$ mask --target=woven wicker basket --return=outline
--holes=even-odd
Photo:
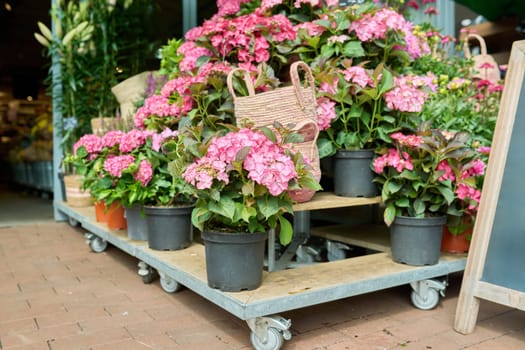
[[[464,43],[463,49],[466,58],[468,59],[473,58],[474,64],[471,74],[472,78],[485,79],[490,81],[495,84],[502,78],[500,73],[499,66],[493,57],[487,53],[487,49],[485,41],[483,37],[477,34],[469,33]],[[469,39],[475,39],[479,42],[480,50],[480,54],[472,55],[469,45]],[[489,64],[492,68],[480,68],[485,64]]]
[[[72,175],[64,175],[64,182],[66,194],[66,201],[69,206],[74,207],[86,207],[91,206],[92,202],[92,198],[89,191],[84,191],[81,189],[82,183],[82,176],[74,174]]]
[[[304,136],[304,142],[292,144],[293,148],[310,159],[313,169],[312,173],[318,181],[321,176],[319,154],[316,141],[319,133],[316,110],[317,104],[315,94],[313,77],[310,68],[306,63],[300,61],[292,64],[290,68],[291,85],[256,94],[253,83],[247,71],[239,68],[232,70],[227,77],[228,88],[234,99],[234,111],[238,124],[245,120],[253,122],[256,127],[266,126],[271,128],[275,121]],[[248,91],[248,96],[237,96],[233,87],[233,79],[236,73],[242,73],[244,82]],[[299,74],[299,70],[304,71],[304,82],[302,83]]]

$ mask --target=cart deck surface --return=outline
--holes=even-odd
[[[313,235],[343,237],[344,242],[376,250],[376,253],[329,262],[316,263],[295,268],[269,272],[264,272],[262,285],[255,290],[231,293],[210,288],[207,284],[204,251],[204,246],[196,242],[186,249],[174,251],[158,251],[150,249],[146,241],[133,241],[128,238],[126,230],[115,231],[109,230],[105,224],[96,222],[93,207],[79,208],[70,207],[65,202],[56,202],[54,206],[70,218],[70,223],[78,223],[86,230],[142,261],[239,318],[245,320],[332,301],[370,292],[443,276],[447,274],[464,270],[466,263],[466,254],[442,254],[440,261],[436,265],[416,267],[393,262],[385,238],[372,230],[368,240],[366,230],[355,230],[355,236],[342,225],[335,225],[332,230],[314,229]],[[308,204],[302,210],[311,210]]]

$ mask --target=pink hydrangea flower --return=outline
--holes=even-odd
[[[172,130],[168,128],[166,128],[160,133],[156,133],[152,135],[152,148],[153,150],[158,152],[161,148],[162,142],[166,139],[170,138],[171,137],[177,137],[178,133],[178,131],[176,130]]]
[[[477,151],[483,154],[488,155],[490,154],[491,148],[491,147],[486,146],[482,146],[478,148]]]
[[[101,139],[103,147],[106,147],[111,148],[115,146],[118,146],[122,138],[125,134],[123,131],[117,130],[111,130],[104,134]]]
[[[461,201],[469,203],[467,209],[471,211],[476,211],[478,207],[480,201],[481,195],[481,191],[464,183],[460,183],[457,187],[455,192],[457,196]]]
[[[461,175],[461,179],[464,179],[475,176],[483,176],[485,173],[486,165],[484,161],[480,159],[475,159],[468,163],[463,170],[462,174]]]
[[[374,86],[374,82],[367,72],[363,67],[359,66],[353,66],[344,70],[343,73],[346,81],[353,83],[357,85],[362,88],[364,88],[368,86],[372,87]]]
[[[183,175],[186,181],[200,189],[212,188],[214,179],[228,184],[230,180],[228,172],[236,171],[233,162],[239,159],[240,150],[247,150],[242,162],[243,169],[247,172],[247,177],[257,183],[266,187],[271,195],[277,196],[288,189],[289,181],[298,177],[293,160],[284,153],[284,149],[270,141],[265,135],[260,132],[244,128],[237,132],[229,133],[221,137],[214,138],[210,144],[205,156],[187,167]]]
[[[153,176],[153,171],[151,163],[147,160],[142,160],[139,164],[137,171],[134,175],[134,179],[141,182],[142,186],[146,186],[151,180]]]
[[[319,36],[325,32],[326,28],[315,23],[311,22],[305,22],[299,24],[295,26],[295,31],[300,32],[298,31],[302,29],[306,30],[306,31],[308,35],[313,37],[315,36]]]
[[[261,3],[261,8],[264,10],[270,9],[277,5],[282,4],[283,0],[262,0]]]
[[[436,169],[438,171],[443,171],[443,174],[437,179],[440,181],[444,181],[449,180],[453,182],[455,181],[455,175],[447,160],[442,160],[438,165]]]
[[[122,153],[129,153],[138,148],[144,144],[146,140],[146,135],[142,130],[136,129],[132,129],[123,136],[122,137],[119,146],[119,151]]]
[[[423,139],[420,136],[412,134],[410,135],[405,135],[401,132],[397,132],[392,134],[391,133],[390,137],[392,140],[396,140],[399,144],[404,145],[411,147],[417,147],[423,143]]]
[[[119,178],[122,176],[122,172],[130,167],[135,162],[135,158],[131,155],[117,155],[119,156],[108,157],[105,161],[103,166],[104,170],[108,172],[111,176]]]
[[[325,130],[329,128],[333,120],[336,119],[335,102],[326,97],[322,97],[317,100],[317,121],[319,130]]]
[[[413,165],[410,157],[408,153],[404,152],[400,153],[397,149],[388,149],[388,153],[376,158],[373,163],[374,171],[379,174],[383,173],[385,167],[390,167],[395,168],[397,172],[401,173],[405,169],[409,170],[413,170]]]
[[[204,47],[195,45],[195,42],[191,41],[187,41],[182,44],[179,48],[177,52],[184,54],[184,58],[182,60],[179,64],[179,69],[183,71],[191,71],[197,67],[197,61],[200,57],[205,56],[213,56],[213,53],[208,49]]]
[[[102,140],[99,136],[92,134],[86,134],[79,138],[79,139],[73,146],[73,153],[76,155],[79,147],[84,146],[86,150],[89,154],[97,154],[102,150],[103,146]]]
[[[419,87],[427,81],[424,79],[418,79],[418,77],[410,76],[394,77],[394,88],[385,93],[384,97],[388,108],[394,110],[398,110],[402,112],[420,112],[429,94]]]
[[[321,83],[319,87],[319,92],[323,93],[323,92],[334,95],[336,94],[338,90],[337,88],[339,80],[339,78],[335,77],[332,82],[331,85],[329,82],[325,81],[321,82]]]

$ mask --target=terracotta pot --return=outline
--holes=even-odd
[[[469,226],[466,230],[458,234],[452,234],[446,225],[444,225],[441,246],[441,251],[451,253],[463,253],[468,252],[470,245],[470,238],[472,234],[473,227]]]
[[[125,216],[125,209],[120,203],[115,201],[106,209],[106,223],[108,228],[112,230],[119,230],[127,228],[127,222]]]
[[[106,207],[105,202],[101,201],[95,201],[94,205],[95,209],[95,217],[97,222],[107,222],[106,211]]]

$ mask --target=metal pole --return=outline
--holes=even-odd
[[[59,59],[55,54],[51,58],[52,86],[52,108],[53,130],[53,168],[52,172],[53,180],[53,195],[54,201],[61,201],[63,197],[61,184],[58,177],[59,169],[61,168],[61,164],[63,152],[61,145],[61,137],[62,133],[61,126],[62,115],[61,104],[62,95],[61,70]],[[56,221],[63,221],[68,218],[54,206],[54,217]],[[56,24],[52,15],[51,20],[52,33],[56,38]],[[51,0],[51,8],[55,7],[58,0]]]
[[[184,35],[189,29],[190,29],[196,26],[197,24],[197,1],[195,0],[183,0],[182,8],[183,16],[183,26],[182,30]]]

